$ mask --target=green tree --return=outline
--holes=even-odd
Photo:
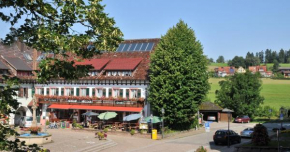
[[[279,57],[278,60],[279,58],[279,63],[285,63],[285,52],[282,48],[279,53]]]
[[[253,53],[248,52],[246,56],[245,63],[247,69],[249,66],[255,66],[260,64],[260,62],[259,58],[254,56]]]
[[[279,62],[276,60],[274,60],[273,64],[274,62],[273,67],[272,69],[273,73],[277,73],[279,70],[279,66],[280,68]]]
[[[224,80],[219,82],[220,88],[221,89],[216,91],[216,96],[217,100],[215,102],[219,105],[224,108],[228,108],[234,110],[234,114],[237,115],[248,115],[251,117],[255,115],[255,112],[258,107],[263,103],[264,98],[260,95],[261,85],[261,81],[258,74],[251,74],[251,72],[247,71],[246,73],[242,74],[235,73],[234,76],[226,78],[225,82]]]
[[[175,26],[169,29],[166,35],[162,36],[160,41],[155,51],[151,54],[150,77],[150,90],[149,99],[154,115],[161,115],[161,108],[165,108],[165,116],[164,114],[166,124],[171,128],[176,129],[188,129],[194,120],[193,116],[197,113],[198,107],[206,96],[209,89],[208,76],[206,71],[207,67],[207,60],[203,53],[203,49],[201,43],[196,38],[193,30],[186,25],[183,21],[179,21]]]
[[[4,8],[11,9],[10,13],[5,14],[0,11],[0,18],[11,25],[11,30],[3,41],[6,44],[14,43],[16,37],[28,46],[39,51],[52,53],[56,54],[54,58],[47,58],[41,61],[39,65],[40,70],[39,70],[37,75],[39,81],[44,83],[48,80],[54,78],[65,78],[68,80],[73,80],[86,75],[92,66],[74,66],[74,62],[69,60],[67,54],[71,53],[80,58],[89,58],[99,53],[103,50],[110,51],[114,51],[118,45],[122,40],[123,35],[119,29],[113,25],[115,25],[114,19],[109,17],[104,11],[104,6],[100,4],[100,0],[89,0],[86,2],[83,0],[65,1],[53,0],[49,1],[37,0],[12,0],[0,2],[0,9]],[[24,23],[15,28],[15,26],[18,22],[24,20]],[[85,31],[76,31],[76,27],[85,29]]]
[[[73,55],[73,57],[80,59],[93,57],[94,55],[99,54],[104,50],[113,52],[122,40],[123,33],[115,25],[114,19],[109,17],[104,11],[104,6],[100,4],[100,0],[89,0],[85,2],[84,0],[65,1],[53,0],[48,1],[38,0],[2,0],[0,3],[0,9],[10,9],[9,13],[0,12],[0,19],[4,22],[9,23],[11,27],[6,36],[1,42],[8,45],[12,43],[16,40],[20,40],[28,46],[39,51],[45,52],[54,53],[54,58],[47,58],[41,61],[37,75],[39,82],[44,83],[53,78],[64,78],[68,80],[74,80],[87,75],[88,71],[93,66],[87,66],[81,65],[75,66],[73,61],[68,60],[68,55]],[[13,109],[17,109],[19,103],[12,96],[16,96],[17,82],[17,78],[9,78],[4,76],[5,87],[0,87],[0,108],[1,114],[9,115],[14,112]],[[34,151],[41,149],[35,145],[30,148],[22,143],[17,139],[13,141],[8,141],[7,137],[18,134],[10,127],[6,127],[0,124],[0,150],[11,151]],[[87,30],[84,31],[76,31],[76,26]]]
[[[224,57],[223,56],[219,56],[217,60],[215,61],[218,63],[225,63]]]
[[[270,140],[267,129],[264,125],[260,124],[258,124],[254,127],[254,131],[252,135],[252,143],[257,146],[265,146],[269,144]]]
[[[232,60],[228,62],[229,67],[230,66],[235,66],[233,67],[237,68],[241,66],[244,68],[246,68],[245,59],[243,57],[235,56]]]

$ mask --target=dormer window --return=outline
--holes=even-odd
[[[132,76],[132,71],[107,71],[107,76]]]

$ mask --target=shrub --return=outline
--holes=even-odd
[[[130,132],[131,135],[134,135],[135,134],[135,130],[133,128]]]
[[[107,133],[108,132],[108,128],[104,128],[104,132]]]
[[[139,132],[142,134],[146,134],[147,133],[147,129],[143,129]]]
[[[286,130],[281,131],[281,133],[290,133],[290,129]]]
[[[254,131],[252,135],[252,143],[257,146],[265,146],[269,144],[270,140],[269,136],[268,135],[267,129],[264,125],[260,124],[258,124],[254,127]]]
[[[202,146],[201,146],[194,152],[207,152],[207,149]]]
[[[73,119],[72,126],[73,127],[77,127],[77,124],[75,119]]]

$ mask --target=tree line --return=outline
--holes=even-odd
[[[262,64],[271,63],[290,63],[290,49],[288,50],[281,49],[279,52],[275,51],[272,51],[271,49],[267,49],[264,51],[256,52],[255,54],[252,52],[247,52],[246,56],[245,58],[241,56],[236,56],[232,59],[227,62],[229,66],[233,66],[237,68],[237,67],[241,66],[245,68],[247,68],[250,66],[254,66]],[[216,63],[226,63],[226,62],[223,56],[221,55],[217,58]],[[211,58],[208,59],[209,62],[213,62],[213,59]]]

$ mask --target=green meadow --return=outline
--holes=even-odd
[[[290,80],[275,80],[267,78],[262,78],[262,86],[261,95],[265,98],[264,103],[263,105],[267,105],[272,107],[276,109],[277,110],[282,106],[290,107]],[[214,102],[215,99],[216,101],[215,95],[215,91],[219,89],[220,88],[218,82],[224,80],[223,78],[210,78],[209,81],[210,85],[211,83],[211,88],[208,95],[208,100]]]
[[[214,71],[214,68],[221,67],[229,66],[226,64],[228,63],[210,63],[208,66],[208,70],[210,71]]]

